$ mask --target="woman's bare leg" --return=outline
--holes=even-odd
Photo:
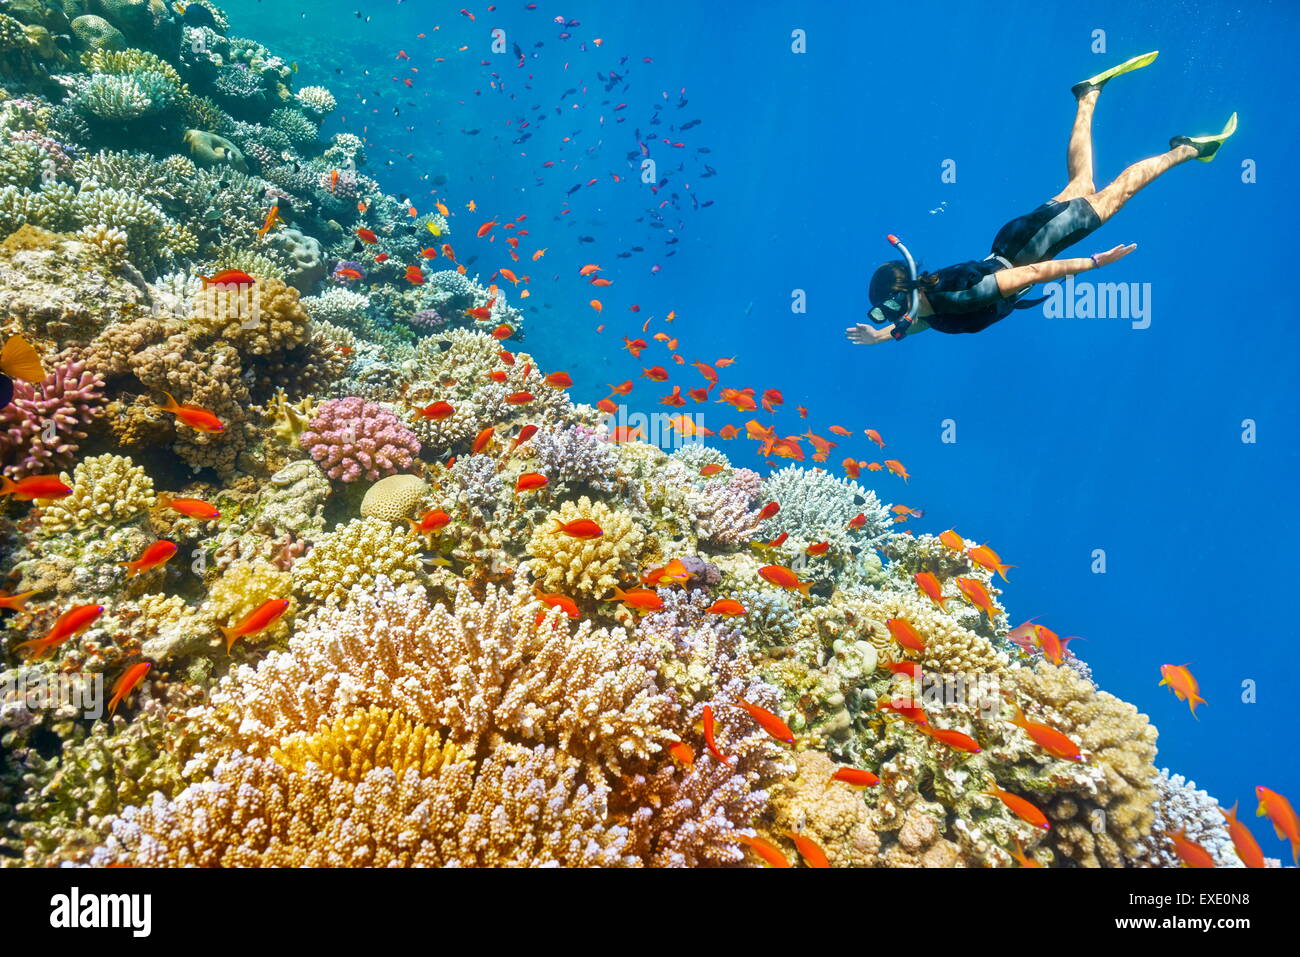
[[[1093,88],[1078,98],[1076,114],[1067,149],[1067,171],[1069,179],[1065,188],[1053,199],[1059,202],[1065,202],[1074,198],[1091,195],[1095,192],[1093,172],[1093,152],[1091,128],[1094,110],[1101,91]]]
[[[1161,154],[1140,161],[1129,166],[1102,190],[1085,196],[1104,224],[1139,191],[1166,171],[1197,156],[1197,149],[1189,145],[1179,145]]]

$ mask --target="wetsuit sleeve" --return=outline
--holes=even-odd
[[[914,319],[911,324],[905,335],[906,336],[914,335],[931,327],[929,325],[924,319]]]
[[[946,292],[934,291],[927,291],[926,295],[935,313],[940,314],[962,313],[980,310],[996,303],[1003,298],[997,284],[996,274],[991,273],[967,289]]]

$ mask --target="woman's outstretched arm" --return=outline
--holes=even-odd
[[[1004,297],[1012,295],[1035,284],[1051,281],[1106,265],[1124,257],[1136,249],[1136,244],[1118,246],[1089,258],[1074,258],[1054,260],[1001,270],[995,274],[999,290]]]

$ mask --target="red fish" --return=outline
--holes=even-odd
[[[868,439],[877,444],[880,448],[884,448],[885,444],[880,434],[875,429],[866,429],[864,433]]]
[[[706,613],[718,615],[726,617],[737,617],[746,615],[747,611],[743,605],[739,602],[731,599],[719,599],[705,609]]]
[[[441,421],[452,416],[455,412],[455,408],[445,401],[439,400],[431,403],[418,411],[416,418],[434,421]]]
[[[1186,666],[1166,664],[1161,664],[1160,669],[1162,678],[1158,685],[1168,685],[1174,692],[1178,700],[1187,700],[1192,713],[1195,718],[1197,704],[1206,704],[1205,699],[1199,696],[1199,684]]]
[[[483,429],[476,437],[471,447],[471,454],[478,454],[484,451],[492,441],[494,434],[494,428],[490,426]]]
[[[559,608],[568,618],[575,619],[579,617],[579,610],[574,599],[559,593],[546,593],[536,590],[535,597],[549,608]],[[539,622],[544,617],[544,613],[539,618]]]
[[[890,633],[900,645],[910,650],[918,652],[924,652],[926,647],[924,641],[912,625],[904,619],[898,618],[891,618],[886,621],[886,626]]]
[[[379,240],[377,235],[371,230],[367,228],[357,228],[355,235],[364,243],[370,245],[377,244]]]
[[[493,338],[502,341],[511,337],[514,331],[512,327],[503,323],[494,329],[491,334]]]
[[[1183,866],[1189,868],[1214,868],[1218,866],[1212,855],[1201,845],[1188,839],[1185,832],[1185,825],[1175,832],[1164,832],[1165,836],[1171,841],[1175,853],[1181,861]]]
[[[535,435],[538,430],[538,426],[530,424],[522,427],[516,436],[511,446],[510,452],[513,453],[519,446],[528,441]]]
[[[429,510],[418,520],[406,519],[412,535],[420,535],[430,539],[441,529],[450,522],[450,517],[447,512],[440,510]]]
[[[560,371],[549,374],[544,378],[544,382],[547,386],[558,389],[564,389],[573,386],[573,381],[567,372]]]
[[[665,381],[669,378],[669,374],[660,366],[654,366],[643,370],[643,377],[655,382],[661,382]]]
[[[1040,809],[1025,798],[1001,789],[995,783],[983,793],[996,797],[1010,810],[1018,817],[1035,827],[1045,830],[1050,830],[1050,822]]]
[[[603,531],[597,523],[589,519],[578,519],[566,523],[557,518],[552,520],[554,524],[551,533],[561,533],[569,537],[584,540],[591,540],[603,536]]]
[[[178,549],[176,543],[166,540],[159,540],[147,547],[140,557],[134,561],[118,563],[126,569],[128,578],[141,574],[163,565],[175,555]]]
[[[736,705],[744,709],[765,732],[778,741],[788,744],[794,744],[794,733],[780,717],[773,713],[750,703],[742,698],[737,698]]]
[[[693,767],[695,759],[695,754],[693,749],[684,742],[678,741],[669,745],[667,750],[671,757],[677,762],[687,768]]]
[[[228,655],[239,638],[252,636],[260,633],[273,625],[287,610],[290,604],[289,599],[268,599],[256,609],[249,613],[239,624],[230,628],[219,626],[220,630],[225,637]]]
[[[914,577],[921,590],[937,605],[946,612],[947,597],[942,596],[942,586],[935,575],[929,572],[917,572]]]
[[[510,405],[521,405],[526,404],[534,400],[535,396],[531,393],[524,391],[518,391],[505,396],[504,401]]]
[[[38,589],[16,594],[0,591],[0,609],[10,610],[24,614],[31,614],[25,606],[31,598],[42,590]]]
[[[1235,850],[1239,858],[1247,868],[1265,868],[1266,864],[1262,850],[1247,825],[1237,819],[1236,814],[1239,804],[1235,803],[1230,811],[1225,811],[1221,808],[1218,809],[1225,820],[1229,834],[1234,844]]]
[[[717,746],[715,734],[715,725],[713,711],[711,705],[705,704],[702,711],[703,734],[709,751],[721,763],[725,765],[731,765],[731,759],[724,755]]]
[[[246,272],[235,269],[227,269],[218,272],[211,277],[201,277],[204,288],[210,285],[217,286],[236,286],[255,285],[257,280]]]
[[[105,606],[93,604],[78,605],[60,615],[45,637],[21,643],[15,647],[14,651],[25,655],[28,661],[40,661],[60,645],[72,638],[86,632],[103,613]]]
[[[207,433],[218,433],[224,431],[224,425],[214,413],[202,407],[194,405],[180,405],[169,393],[162,391],[167,398],[167,404],[158,406],[161,410],[175,415],[177,419],[186,425],[199,431]]]
[[[811,544],[806,548],[806,553],[811,556],[824,556],[828,551],[830,546],[830,542],[821,542],[819,543]]]
[[[1257,812],[1257,816],[1267,815],[1273,824],[1278,837],[1290,841],[1293,854],[1293,862],[1300,863],[1300,820],[1286,797],[1266,787],[1256,786],[1256,795],[1260,803]]]
[[[116,707],[140,684],[152,666],[150,662],[145,661],[131,666],[118,678],[112,688],[113,694],[108,706],[109,715],[115,713]]]
[[[6,476],[0,476],[0,497],[12,495],[15,500],[24,501],[46,500],[62,498],[72,494],[72,488],[63,483],[58,476],[50,475],[27,476],[16,483]]]
[[[959,553],[965,549],[965,543],[963,537],[957,533],[952,528],[938,535],[940,542],[946,547]]]
[[[792,868],[791,863],[780,850],[769,842],[757,837],[751,837],[738,833],[733,834],[734,839],[746,845],[769,866],[775,868]]]
[[[417,265],[412,265],[407,267],[405,274],[405,280],[414,285],[421,285],[426,281],[422,269]]]
[[[520,475],[516,483],[515,492],[520,493],[537,490],[545,487],[548,483],[548,478],[540,473],[528,472]]]
[[[990,622],[994,619],[997,613],[992,603],[992,599],[983,583],[976,579],[965,577],[956,577],[955,583],[965,598],[987,615]]]
[[[784,400],[781,391],[774,389],[769,389],[764,391],[761,401],[764,409],[769,412],[775,412],[775,408],[783,404]]]
[[[861,788],[877,786],[880,782],[878,776],[871,772],[861,769],[849,767],[840,767],[835,770],[831,776],[832,780],[838,781],[854,787]]]
[[[906,482],[909,480],[910,476],[903,464],[897,460],[885,460],[884,465],[891,473],[896,475],[901,478]]]
[[[663,600],[655,590],[635,588],[625,591],[615,585],[613,597],[604,600],[609,601],[616,601],[641,611],[656,611],[663,609]]]
[[[1042,748],[1050,754],[1061,759],[1080,762],[1084,760],[1077,745],[1065,735],[1044,724],[1029,721],[1018,704],[1013,704],[1015,715],[1009,722],[1021,728]]]
[[[949,729],[940,729],[927,725],[919,728],[922,732],[934,739],[954,749],[973,754],[978,753],[982,750],[977,741],[961,732]]]
[[[806,597],[810,597],[809,590],[812,582],[800,581],[794,571],[786,567],[778,565],[765,565],[758,570],[758,574],[767,581],[785,590],[795,590],[800,592]]]
[[[799,853],[809,868],[830,868],[831,864],[822,848],[811,839],[792,831],[786,831],[786,835],[795,845]]]
[[[1003,580],[1007,582],[1006,570],[1016,566],[1003,563],[998,555],[985,544],[969,550],[968,555],[973,562],[990,571],[994,571],[1001,576]]]
[[[482,238],[492,231],[492,229],[498,224],[496,220],[491,220],[484,223],[477,229],[476,234],[477,238]]]
[[[766,504],[759,512],[758,517],[761,522],[772,518],[778,513],[780,507],[777,502],[773,501]]]
[[[160,493],[157,497],[157,508],[169,508],[185,516],[201,520],[212,520],[220,517],[221,513],[216,507],[200,499],[173,496],[168,493]]]

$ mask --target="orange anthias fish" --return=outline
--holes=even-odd
[[[737,617],[747,615],[747,609],[739,602],[732,599],[719,599],[705,609],[706,613],[718,615],[726,617]]]
[[[6,476],[0,476],[0,497],[11,496],[18,501],[36,501],[62,498],[72,494],[72,488],[62,482],[58,476],[50,475],[27,476],[16,483]]]
[[[960,552],[965,550],[965,543],[963,538],[954,529],[949,529],[938,536],[942,545],[954,551]]]
[[[600,411],[608,415],[615,415],[618,411],[618,405],[609,398],[603,398],[597,401],[596,406]]]
[[[973,562],[990,571],[994,571],[1002,577],[1004,581],[1008,581],[1005,571],[1016,566],[1003,563],[998,555],[985,544],[969,550],[967,554]]]
[[[746,701],[742,698],[738,698],[735,703],[739,707],[745,710],[764,731],[776,740],[788,744],[794,744],[794,733],[780,717],[773,713]]]
[[[896,700],[886,699],[879,701],[877,705],[877,710],[889,711],[897,715],[904,720],[919,726],[928,725],[928,717],[919,705],[903,703],[910,699],[905,698],[900,701]]]
[[[510,338],[514,334],[514,329],[508,324],[502,323],[491,332],[492,337],[500,341]]]
[[[663,609],[663,600],[655,590],[635,588],[625,591],[615,585],[613,597],[604,600],[609,601],[616,601],[640,611],[656,611]]]
[[[1257,812],[1257,816],[1267,815],[1273,824],[1278,837],[1290,841],[1293,854],[1293,862],[1300,863],[1300,820],[1286,797],[1266,787],[1256,786],[1256,795],[1260,803]]]
[[[283,219],[280,215],[279,205],[273,205],[269,210],[264,220],[263,224],[257,231],[259,236],[266,236],[275,225],[284,223]]]
[[[1034,645],[1042,652],[1045,659],[1054,665],[1059,665],[1063,663],[1068,650],[1068,643],[1078,636],[1061,637],[1051,629],[1039,624],[1032,624]],[[1008,637],[1014,639],[1009,632]]]
[[[860,513],[853,518],[850,519],[846,526],[848,530],[856,531],[861,529],[865,526],[867,519],[864,513]]]
[[[1186,825],[1175,832],[1164,832],[1165,836],[1171,841],[1175,853],[1181,861],[1183,866],[1189,868],[1214,868],[1218,866],[1212,855],[1202,846],[1186,837]]]
[[[610,385],[611,395],[627,395],[633,390],[633,380],[627,380],[617,385]]]
[[[961,732],[955,730],[934,728],[928,724],[918,727],[923,733],[951,748],[973,754],[981,752],[981,748],[977,741]]]
[[[520,493],[532,491],[543,488],[548,485],[549,480],[546,476],[535,472],[528,472],[520,475],[516,483],[515,492]]]
[[[442,400],[437,400],[418,410],[416,418],[434,421],[441,421],[453,415],[456,411],[451,404]]]
[[[1016,860],[1017,860],[1022,868],[1040,868],[1043,866],[1035,860],[1027,856],[1021,843],[1018,838],[1013,837],[1013,843],[1016,849],[1011,855]]]
[[[721,464],[715,463],[711,463],[700,468],[699,473],[702,477],[712,477],[717,475],[725,469]]]
[[[1028,720],[1018,704],[1012,703],[1016,714],[1008,721],[1022,729],[1042,748],[1050,754],[1058,758],[1079,762],[1085,761],[1077,745],[1065,735],[1046,725]]]
[[[670,587],[674,585],[685,585],[693,577],[681,559],[675,558],[664,565],[651,569],[642,579],[643,584],[658,587]]]
[[[603,536],[603,531],[597,523],[589,519],[578,519],[566,523],[556,517],[551,533],[561,533],[569,537],[584,540],[591,540]]]
[[[1196,705],[1201,704],[1206,704],[1205,700],[1199,696],[1199,684],[1185,665],[1162,664],[1160,668],[1162,678],[1158,685],[1168,685],[1174,692],[1178,700],[1187,700],[1193,716],[1196,717]]]
[[[886,621],[886,627],[897,642],[905,648],[918,652],[924,652],[926,647],[924,641],[912,625],[904,619],[898,618],[891,618]]]
[[[1007,808],[1018,817],[1035,827],[1045,830],[1050,830],[1050,822],[1039,808],[1021,796],[999,789],[995,783],[983,793],[1000,799]]]
[[[730,765],[732,760],[723,754],[718,747],[716,742],[714,717],[711,705],[705,704],[702,710],[702,717],[703,733],[708,750],[721,764]]]
[[[775,408],[783,404],[784,400],[782,393],[776,389],[766,389],[761,398],[761,403],[764,409],[769,412],[775,412]]]
[[[794,571],[784,566],[774,565],[765,565],[758,570],[758,574],[767,581],[783,589],[799,591],[806,597],[810,597],[809,590],[812,582],[800,581]]]
[[[558,389],[564,389],[573,386],[573,381],[567,372],[559,371],[549,374],[544,378],[544,382],[547,386]]]
[[[495,430],[493,426],[488,426],[481,431],[476,437],[471,447],[471,454],[480,454],[489,446],[493,439]]]
[[[574,599],[559,593],[546,593],[536,590],[534,594],[537,599],[549,608],[559,608],[568,618],[575,619],[579,617],[579,610]],[[542,612],[538,617],[538,625],[544,618],[546,613]]]
[[[518,391],[505,396],[504,401],[510,405],[521,405],[526,404],[534,400],[535,396],[531,393],[524,391]]]
[[[244,271],[233,269],[227,269],[218,272],[211,277],[201,277],[204,289],[208,286],[239,286],[252,285],[256,283],[256,279]]]
[[[10,610],[23,614],[31,614],[26,607],[27,602],[35,595],[40,593],[41,589],[16,594],[0,591],[0,609]]]
[[[814,557],[826,555],[830,546],[830,542],[821,542],[808,545],[806,549],[807,554]]]
[[[786,835],[795,845],[799,853],[808,867],[813,868],[824,868],[829,869],[831,865],[823,849],[813,840],[794,831],[785,831]]]
[[[1265,868],[1266,864],[1262,849],[1247,826],[1236,818],[1238,803],[1235,803],[1230,811],[1218,810],[1224,818],[1230,836],[1233,841],[1235,850],[1239,858],[1247,868]]]
[[[830,779],[847,784],[853,787],[861,788],[877,786],[880,782],[878,776],[871,772],[861,769],[849,767],[839,767],[833,773]]]
[[[426,281],[422,269],[417,265],[412,265],[407,267],[405,275],[405,280],[414,285],[421,285]]]
[[[289,599],[269,599],[248,615],[238,624],[230,629],[224,626],[219,627],[226,640],[228,655],[237,639],[258,634],[270,627],[286,612],[290,604]]]
[[[44,638],[24,642],[16,646],[14,651],[26,655],[28,661],[39,661],[51,654],[56,647],[88,630],[104,611],[104,605],[87,604],[74,607],[61,615]]]
[[[429,510],[418,520],[406,519],[410,527],[410,535],[420,535],[430,538],[451,521],[448,513],[442,510]]]
[[[163,565],[176,554],[178,547],[175,543],[167,540],[159,540],[148,546],[138,560],[118,563],[127,570],[127,577],[130,578]]]
[[[861,469],[857,461],[850,457],[846,457],[841,463],[846,473],[850,478],[855,479],[859,478],[861,474]]]
[[[184,405],[177,403],[171,394],[163,391],[168,403],[157,407],[163,411],[174,414],[179,421],[188,426],[202,432],[209,433],[218,433],[224,431],[224,426],[218,417],[209,410],[195,405]]]
[[[358,228],[354,233],[360,241],[366,244],[371,245],[378,243],[378,235],[368,228]]]
[[[777,868],[791,868],[792,866],[781,850],[769,842],[759,837],[751,837],[738,833],[733,833],[733,838],[747,846],[770,867]]]
[[[946,612],[946,602],[948,598],[942,595],[942,585],[934,574],[929,572],[917,572],[914,577],[921,590],[937,605]]]
[[[586,264],[579,271],[579,276],[586,277],[594,273],[600,271],[602,267],[596,264]]]
[[[512,453],[521,445],[529,441],[538,432],[538,426],[531,424],[522,426],[513,441],[509,452]]]
[[[761,521],[767,520],[775,516],[778,512],[780,508],[778,502],[772,501],[763,506],[758,515],[758,519]]]
[[[141,683],[152,666],[150,662],[144,661],[131,666],[118,678],[112,688],[113,694],[108,706],[109,715],[115,713],[116,707]]]
[[[668,381],[669,375],[663,367],[659,366],[654,366],[649,368],[643,369],[643,377],[655,382]]]
[[[885,444],[880,434],[875,429],[866,429],[864,433],[869,440],[877,444],[880,448],[884,448]]]
[[[887,470],[899,477],[903,479],[905,483],[909,480],[910,476],[906,469],[900,461],[896,460],[884,460],[884,465]]]
[[[168,493],[159,493],[157,497],[157,508],[168,508],[185,516],[201,520],[212,520],[220,517],[221,513],[216,507],[200,499],[180,497],[175,497]]]
[[[992,599],[983,583],[976,579],[965,577],[956,577],[955,582],[963,595],[971,603],[985,613],[991,622],[996,615],[996,611],[993,605]]]

